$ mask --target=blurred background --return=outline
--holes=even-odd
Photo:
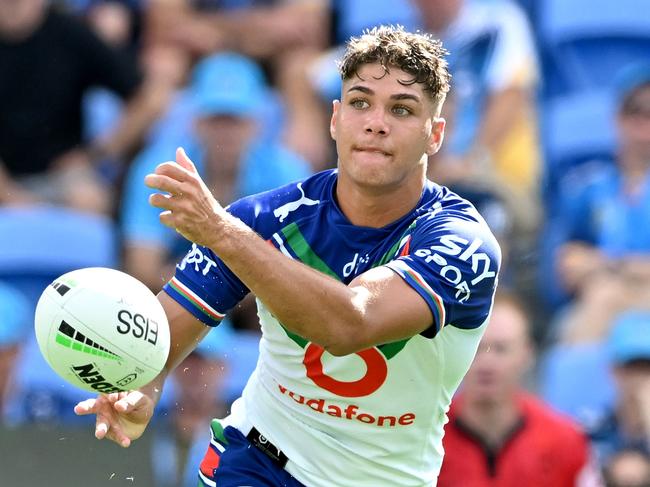
[[[0,485],[100,486],[135,485],[158,487],[196,486],[195,471],[206,448],[208,418],[225,415],[256,364],[259,333],[253,301],[245,300],[178,369],[168,385],[150,431],[128,451],[93,439],[93,420],[73,416],[72,407],[87,395],[58,379],[40,356],[32,329],[34,305],[45,286],[60,274],[79,267],[104,266],[125,270],[159,292],[189,244],[160,224],[141,179],[160,162],[173,159],[176,146],[184,146],[218,199],[224,204],[337,165],[328,127],[331,104],[341,86],[335,62],[346,39],[378,24],[398,24],[432,33],[446,44],[454,81],[443,113],[449,124],[443,149],[430,160],[430,177],[472,201],[490,224],[505,253],[493,329],[463,387],[449,429],[462,424],[463,414],[481,439],[489,414],[462,405],[490,406],[503,419],[515,409],[523,419],[531,412],[521,405],[521,397],[577,434],[580,454],[580,477],[538,485],[596,485],[646,487],[650,485],[650,4],[647,0],[119,0],[0,0],[0,452]],[[498,473],[518,460],[504,454],[513,431],[481,446],[494,485],[534,485],[503,480]],[[455,468],[453,452],[464,447],[454,442],[442,471],[441,485],[469,485]],[[542,444],[532,439],[525,445],[533,458]]]

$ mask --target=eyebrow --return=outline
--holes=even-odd
[[[416,95],[408,93],[398,93],[390,96],[391,99],[396,100],[411,100],[417,103],[421,102],[420,98]],[[373,90],[365,86],[359,85],[354,85],[348,89],[347,93],[354,91],[359,91],[368,95],[374,95],[375,93]]]

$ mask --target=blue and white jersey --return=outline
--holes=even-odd
[[[338,207],[335,196],[337,172],[332,169],[284,187],[237,201],[227,209],[290,259],[295,259],[346,284],[367,270],[384,264],[396,273],[425,300],[432,312],[431,326],[418,335],[397,342],[381,344],[340,358],[330,355],[323,348],[288,330],[257,300],[262,333],[258,364],[240,399],[233,404],[232,414],[224,421],[246,433],[253,425],[288,456],[287,471],[307,486],[353,485],[358,486],[396,485],[413,486],[434,485],[442,460],[443,427],[451,398],[472,361],[490,313],[500,262],[499,246],[479,213],[467,202],[445,188],[428,181],[417,205],[410,213],[383,228],[358,227],[350,223]],[[210,249],[195,245],[177,267],[175,276],[163,289],[205,324],[214,325],[249,292],[247,288]]]

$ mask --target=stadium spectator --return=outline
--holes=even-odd
[[[601,165],[600,170],[585,174],[580,170],[565,179],[559,225],[566,234],[557,252],[557,267],[560,280],[575,302],[559,321],[557,327],[560,338],[569,343],[603,341],[613,318],[622,311],[631,308],[647,308],[650,299],[650,63],[628,65],[618,76],[617,86],[618,100],[617,124],[619,139],[619,150],[615,161]]]
[[[601,420],[592,426],[589,433],[600,463],[607,466],[612,456],[618,451],[630,448],[638,449],[646,454],[650,454],[650,312],[630,312],[619,315],[614,322],[606,343],[610,358],[617,394],[616,403],[612,410],[602,416]]]
[[[31,319],[32,309],[26,297],[7,283],[0,281],[0,418],[2,418],[6,401],[5,399],[10,390],[14,365],[22,343],[28,331],[28,323]]]
[[[295,94],[300,88],[300,81],[292,75],[313,53],[326,47],[329,26],[325,0],[154,0],[148,3],[145,12],[145,56],[153,65],[163,58],[165,63],[177,65],[169,73],[173,76],[187,71],[194,61],[204,56],[222,51],[238,52],[262,62],[270,74],[270,81],[280,92],[287,103],[286,123],[291,127],[288,138],[294,143],[294,150],[306,147],[301,138],[310,138],[310,134],[301,129],[306,121],[310,121],[314,116],[307,99],[295,100]],[[320,160],[324,155],[319,150],[300,154],[310,160]]]
[[[450,69],[454,78],[454,85],[444,114],[449,126],[444,150],[436,156],[436,161],[431,167],[433,178],[444,183],[468,178],[489,179],[496,176],[498,183],[504,184],[521,199],[537,192],[540,152],[536,126],[535,93],[539,75],[533,36],[526,16],[519,6],[507,0],[485,2],[473,0],[416,0],[425,29],[442,39],[450,53]]]
[[[97,173],[99,162],[120,160],[134,149],[159,111],[159,99],[141,80],[135,67],[100,40],[83,22],[48,5],[45,0],[0,0],[0,7],[0,168],[0,203],[21,203],[45,200],[94,211],[107,212],[113,195]],[[101,85],[113,90],[129,102],[119,123],[109,137],[101,140],[82,140],[82,96],[92,85]]]
[[[309,164],[276,141],[263,135],[262,112],[270,94],[262,71],[253,60],[235,53],[219,53],[204,59],[195,68],[191,85],[173,104],[156,137],[134,161],[126,180],[122,213],[123,236],[125,244],[124,263],[126,271],[148,285],[155,292],[172,276],[177,259],[186,253],[190,244],[173,231],[160,223],[157,210],[149,205],[148,198],[151,191],[143,185],[143,178],[182,143],[193,157],[206,179],[208,185],[218,200],[226,204],[238,198],[263,191],[308,176],[311,171]]]
[[[188,462],[191,446],[200,440],[202,449],[209,440],[206,436],[205,425],[212,417],[225,415],[229,405],[224,401],[224,381],[229,372],[228,356],[233,348],[232,330],[226,322],[222,326],[208,334],[191,354],[176,368],[171,377],[174,383],[174,393],[171,401],[168,419],[172,427],[165,431],[167,438],[158,438],[159,441],[168,443],[175,455],[172,461],[176,468],[174,473],[176,478],[171,479],[169,471],[163,485],[177,486],[184,485],[183,480],[185,466]],[[161,463],[170,460],[159,454],[160,448],[154,448],[152,457],[154,471],[168,470]],[[192,487],[196,485],[195,465],[194,472]]]
[[[144,179],[149,187],[169,194],[153,194],[149,203],[163,210],[160,220],[196,243],[158,297],[171,320],[173,342],[168,365],[172,370],[204,334],[250,291],[256,296],[262,331],[257,367],[226,420],[212,420],[212,439],[199,471],[200,484],[317,486],[348,485],[421,485],[434,483],[442,460],[443,425],[451,397],[471,363],[490,314],[500,261],[499,246],[481,216],[467,201],[426,179],[427,160],[442,144],[445,122],[439,115],[450,82],[441,43],[424,34],[384,26],[350,41],[341,65],[342,100],[333,104],[330,132],[337,145],[339,171],[325,171],[298,182],[236,201],[226,212],[212,196],[183,149],[178,149],[176,162],[162,163]],[[89,399],[75,406],[77,414],[97,414],[96,437],[110,439],[125,447],[144,432],[166,373],[142,390]]]
[[[523,389],[523,380],[534,359],[528,314],[513,295],[497,293],[489,325],[481,341],[476,357],[452,403],[443,441],[445,455],[438,483],[438,487],[502,487],[537,486],[572,487],[598,484],[598,472],[591,458],[588,439],[569,419],[561,416]]]
[[[626,449],[615,453],[611,458],[604,470],[605,487],[650,487],[650,456],[645,452],[634,449]]]

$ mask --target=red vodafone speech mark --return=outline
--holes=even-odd
[[[328,391],[343,397],[360,397],[369,395],[378,389],[384,382],[387,376],[387,365],[386,360],[382,354],[375,348],[367,349],[356,353],[364,362],[367,368],[366,374],[361,378],[355,381],[346,382],[337,380],[325,374],[323,370],[323,365],[321,359],[325,350],[316,344],[310,343],[307,348],[304,356],[303,363],[306,367],[307,375],[316,385]]]

